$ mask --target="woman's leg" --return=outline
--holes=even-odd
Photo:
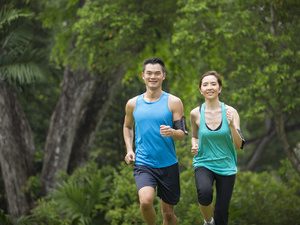
[[[200,167],[195,170],[195,178],[198,197],[198,199],[200,210],[205,220],[206,221],[210,222],[212,220],[213,208],[212,199],[213,201],[213,188],[214,176],[213,172],[209,170],[204,167]]]
[[[235,180],[235,175],[227,176],[216,175],[216,199],[214,215],[214,219],[216,224],[219,225],[227,225],[228,223],[229,211],[228,213],[231,198],[234,186]]]

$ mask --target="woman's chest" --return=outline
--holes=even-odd
[[[213,130],[217,129],[220,125],[222,121],[222,111],[220,111],[222,110],[218,111],[210,112],[212,111],[205,112],[204,118],[205,120],[206,125],[212,130]]]

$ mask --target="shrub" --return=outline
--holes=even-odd
[[[93,223],[93,221],[99,221],[103,220],[103,215],[106,210],[107,201],[109,197],[109,182],[112,176],[106,175],[103,179],[102,171],[97,169],[97,167],[95,163],[90,162],[86,168],[78,168],[71,177],[64,174],[65,180],[59,186],[59,188],[38,202],[38,206],[32,212],[39,224],[59,225],[72,224],[80,224],[85,225]]]

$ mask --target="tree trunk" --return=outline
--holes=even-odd
[[[96,86],[95,77],[91,76],[87,70],[78,69],[73,73],[69,65],[68,64],[65,68],[63,84],[58,102],[52,116],[45,147],[45,153],[43,166],[42,170],[41,181],[42,194],[45,195],[49,193],[52,189],[57,187],[57,180],[56,176],[59,171],[67,171],[72,148],[76,132],[81,115],[82,112],[86,107],[87,102],[89,102],[95,90]]]
[[[78,127],[77,127],[73,145],[72,148],[71,158],[69,164],[68,172],[71,173],[78,167],[84,166],[88,160],[89,156],[89,151],[93,144],[96,133],[98,130],[108,109],[116,90],[120,85],[122,79],[125,74],[125,71],[122,66],[118,66],[120,67],[115,71],[111,71],[111,76],[106,75],[98,76],[97,88],[93,94],[92,98],[86,106],[82,111],[80,121]]]
[[[292,165],[297,172],[299,175],[300,173],[300,159],[298,158],[296,153],[290,145],[287,138],[284,123],[283,113],[279,108],[276,112],[276,118],[275,118],[277,134],[280,141],[287,156],[291,162]]]
[[[27,194],[24,188],[27,184],[28,178],[34,174],[34,169],[33,162],[35,149],[31,129],[23,111],[22,110],[15,94],[7,83],[1,81],[0,86],[0,124],[1,122],[0,131],[0,163],[6,191],[7,195],[8,207],[9,213],[13,221],[14,221],[22,215],[28,214],[33,202],[29,194]]]
[[[261,160],[265,151],[267,150],[267,147],[271,141],[272,141],[276,134],[276,130],[274,128],[273,124],[273,120],[270,118],[266,117],[265,120],[265,128],[266,130],[264,135],[259,141],[254,151],[247,161],[247,162],[244,169],[247,170],[254,171],[257,166]]]

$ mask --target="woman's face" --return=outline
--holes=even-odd
[[[200,90],[200,93],[207,99],[213,99],[218,97],[219,93],[221,93],[222,87],[220,87],[218,81],[216,77],[212,75],[209,75],[203,78]]]

